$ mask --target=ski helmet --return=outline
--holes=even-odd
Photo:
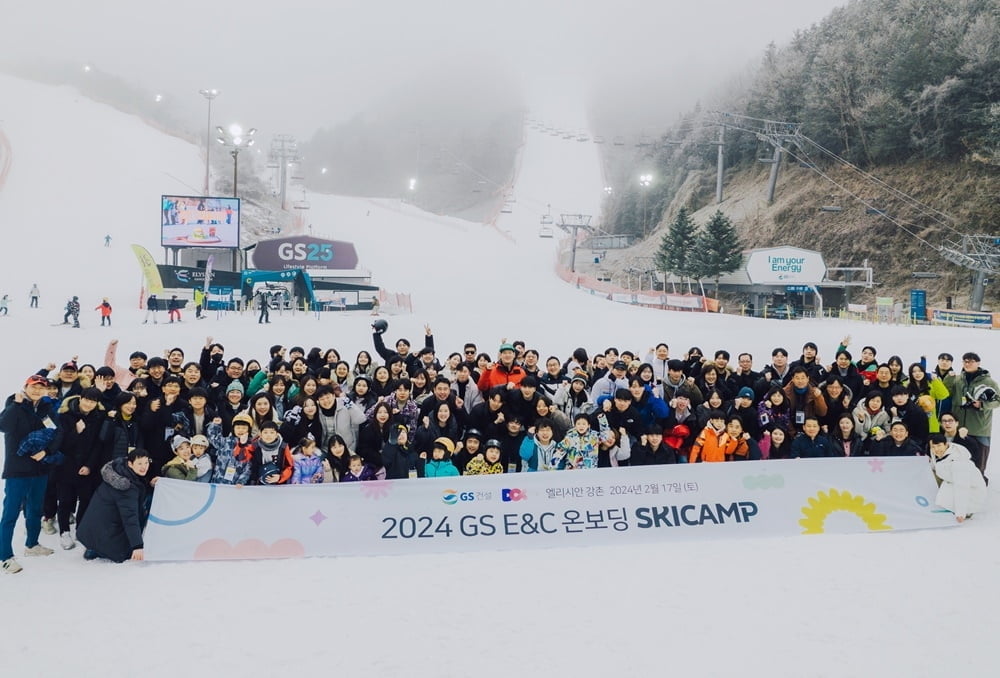
[[[372,323],[372,327],[375,332],[381,334],[388,330],[388,322],[384,319],[377,319]]]

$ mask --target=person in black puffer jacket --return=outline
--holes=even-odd
[[[77,538],[87,549],[84,555],[86,559],[105,558],[119,563],[129,560],[144,560],[142,533],[147,521],[146,501],[147,487],[145,479],[151,463],[149,453],[139,447],[130,451],[125,459],[115,459],[104,466],[101,470],[102,483],[95,493],[82,522],[78,527]]]

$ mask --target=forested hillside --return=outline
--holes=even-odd
[[[769,45],[749,75],[663,132],[657,144],[634,158],[614,199],[609,200],[604,220],[614,232],[643,235],[643,211],[650,238],[632,249],[650,255],[681,205],[693,212],[715,204],[715,173],[720,112],[794,124],[814,144],[808,157],[794,144],[787,145],[773,206],[764,197],[768,166],[758,162],[772,155],[773,144],[755,134],[727,128],[724,151],[726,185],[760,185],[760,198],[750,211],[745,202],[729,211],[727,199],[719,207],[733,219],[747,247],[781,244],[811,245],[836,261],[870,256],[878,279],[903,288],[917,261],[945,276],[940,294],[962,290],[967,275],[938,257],[933,248],[964,233],[1000,233],[1000,4],[995,0],[962,0],[944,3],[921,0],[860,0],[836,10],[818,24],[797,33],[787,46]],[[883,180],[925,206],[885,192],[878,184],[849,169],[852,165]],[[656,180],[646,190],[627,180],[632,174],[652,169]],[[839,204],[844,210],[834,215],[819,211],[819,206]],[[877,213],[863,203],[877,201]]]

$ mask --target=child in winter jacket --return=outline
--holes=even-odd
[[[370,466],[366,464],[360,456],[354,455],[350,457],[348,469],[340,478],[340,482],[351,482],[377,480],[376,471]]]
[[[175,456],[161,468],[161,472],[164,477],[180,480],[196,481],[197,476],[197,469],[192,459],[192,448],[189,440],[185,437],[176,434],[171,442],[171,447]]]
[[[559,468],[568,470],[597,468],[600,451],[601,436],[591,428],[588,415],[578,414],[574,420],[574,427],[559,444],[556,456],[559,458]]]
[[[495,439],[491,439],[486,442],[484,454],[477,455],[468,463],[465,469],[465,475],[501,474],[506,473],[506,468],[501,462],[502,449],[499,441]]]
[[[523,466],[528,472],[558,470],[563,456],[557,456],[558,449],[557,444],[553,439],[554,433],[552,420],[543,417],[535,422],[535,434],[531,437],[525,437],[520,446],[519,454],[524,462]]]
[[[736,455],[745,458],[748,452],[747,442],[741,438],[734,441],[725,431],[725,414],[718,410],[713,410],[709,415],[708,424],[699,435],[691,449],[690,463],[702,462],[724,462]]]
[[[293,467],[290,484],[300,484],[323,483],[324,471],[321,457],[317,453],[317,446],[315,440],[308,438],[304,438],[299,443],[293,456]]]
[[[985,508],[987,500],[987,490],[984,478],[965,447],[949,442],[943,433],[934,433],[929,436],[932,468],[941,482],[935,501],[936,506],[952,511],[960,523]]]
[[[209,445],[207,437],[203,435],[196,435],[191,438],[192,460],[194,462],[196,470],[196,481],[206,483],[211,482],[213,466],[212,457],[207,453]]]
[[[250,437],[252,421],[247,414],[236,414],[232,421],[233,434],[229,436],[222,436],[222,420],[217,417],[207,428],[207,437],[211,445],[216,451],[216,464],[212,476],[212,483],[242,486],[256,481],[256,472],[261,467],[260,454]]]
[[[260,424],[260,436],[254,441],[260,456],[262,466],[259,481],[263,485],[286,484],[291,479],[294,469],[294,460],[289,446],[279,434],[277,421],[267,420]]]
[[[416,462],[418,477],[441,477],[458,476],[459,472],[456,466],[452,463],[451,458],[455,451],[456,446],[450,438],[440,437],[433,441],[430,460],[426,452],[422,452]]]

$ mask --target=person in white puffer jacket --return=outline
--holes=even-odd
[[[943,433],[934,433],[929,436],[932,468],[941,482],[935,502],[937,506],[953,512],[959,523],[984,509],[987,501],[987,491],[984,477],[972,460],[969,451],[964,447],[948,442]]]

